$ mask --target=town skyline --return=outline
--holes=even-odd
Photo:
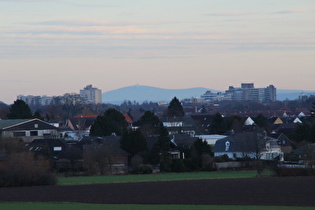
[[[313,79],[315,75],[315,41],[313,35],[315,31],[315,4],[313,0],[290,1],[255,1],[243,0],[236,2],[230,0],[218,1],[210,1],[198,0],[193,2],[184,0],[164,1],[106,1],[92,0],[87,3],[82,0],[18,0],[12,1],[0,0],[1,11],[0,50],[1,87],[0,101],[11,104],[18,95],[61,95],[67,92],[76,92],[87,84],[92,84],[104,92],[137,84],[170,89],[179,89],[201,87],[224,91],[231,85],[236,86],[241,83],[254,82],[257,87],[263,87],[273,84],[278,89],[315,90]]]

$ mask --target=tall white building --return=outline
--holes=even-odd
[[[101,90],[95,87],[92,87],[92,85],[88,85],[82,90],[80,90],[80,95],[83,100],[83,102],[91,104],[98,104],[102,103],[102,94]]]
[[[254,83],[243,83],[242,82],[241,87],[236,87],[230,86],[228,90],[225,91],[225,94],[227,94],[231,95],[232,100],[249,101],[272,102],[276,101],[276,88],[272,85],[270,85],[265,88],[256,88],[254,87]]]

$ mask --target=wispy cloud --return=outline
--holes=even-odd
[[[310,9],[293,9],[289,10],[282,10],[266,13],[261,13],[243,12],[226,12],[210,13],[203,14],[206,16],[211,16],[226,17],[230,17],[245,16],[249,16],[267,14],[290,14],[301,13],[305,13],[314,12],[314,10]]]
[[[0,2],[50,2],[55,1],[57,0],[0,0]]]
[[[82,7],[88,7],[101,8],[99,7],[106,8],[118,8],[122,6],[118,6],[106,4],[89,4],[85,3],[87,4],[77,3],[72,3],[66,2],[68,3],[63,3],[65,4],[73,6]]]
[[[247,12],[220,12],[216,13],[207,13],[203,15],[210,16],[220,16],[220,17],[224,16],[228,17],[235,16],[242,16],[253,15],[253,13]]]
[[[77,36],[84,35],[94,36],[97,35],[119,35],[142,34],[148,34],[153,33],[153,32],[147,29],[139,27],[131,26],[88,26],[90,27],[84,26],[54,26],[56,27],[44,28],[34,28],[22,29],[12,30],[8,32],[5,33],[8,34],[13,34],[17,35],[22,34],[34,36],[44,34],[57,35],[61,36],[69,34],[74,35],[79,35]]]
[[[271,14],[288,14],[301,13],[305,13],[314,12],[314,10],[308,9],[294,9],[290,10],[283,10],[270,13]]]
[[[175,23],[172,21],[124,21],[118,21],[98,20],[52,20],[50,21],[43,21],[30,23],[26,23],[24,24],[35,25],[45,25],[74,26],[119,26],[138,25],[166,25]]]

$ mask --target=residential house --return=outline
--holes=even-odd
[[[29,143],[27,147],[29,151],[31,151],[35,153],[41,153],[41,154],[45,153],[49,153],[49,155],[56,159],[59,159],[61,156],[66,150],[68,146],[63,140],[59,139],[36,139]]]
[[[183,133],[181,134],[176,134],[172,135],[172,136],[169,143],[170,147],[168,153],[171,155],[172,159],[185,159],[185,157],[184,150],[185,150],[189,149],[192,145],[198,138],[196,137],[192,137],[192,136],[188,134]],[[146,140],[148,148],[150,151],[155,146],[158,141],[159,136],[149,136],[151,137],[146,137]]]
[[[304,160],[313,160],[311,161],[315,162],[315,143],[310,143],[312,144],[306,144],[292,151],[293,154],[298,158]]]
[[[125,172],[128,166],[128,159],[130,155],[129,153],[125,151],[120,148],[120,139],[121,137],[114,135],[110,135],[112,136],[96,137],[84,136],[76,145],[77,147],[81,149],[84,154],[84,150],[86,150],[90,148],[101,147],[107,148],[109,149],[105,151],[109,151],[113,161],[110,165],[110,172],[113,174],[120,174]]]
[[[98,115],[77,115],[79,116],[75,116],[72,118],[68,119],[66,123],[65,128],[69,128],[67,129],[63,129],[62,136],[64,138],[67,140],[79,140],[83,137],[85,136],[89,136],[91,127],[96,119]],[[129,115],[127,114],[123,114],[123,115],[130,128],[132,125],[133,121]]]
[[[177,134],[172,136],[171,143],[171,147],[170,154],[171,154],[173,159],[185,159],[185,155],[184,152],[191,148],[191,147],[198,138],[199,137],[192,137],[191,135],[183,133],[184,134]]]
[[[264,133],[252,132],[241,132],[216,141],[213,151],[215,157],[218,156],[227,155],[231,159],[243,158],[248,157],[254,159],[264,159],[269,160],[273,159],[278,156],[282,155],[282,153],[276,139],[269,137]]]
[[[210,127],[212,123],[214,116],[215,115],[207,115],[203,114],[201,115],[191,115],[191,117],[195,122],[198,127],[203,134],[208,134],[210,131]]]
[[[8,120],[0,120],[0,136],[3,137],[16,137],[21,139],[25,142],[28,143],[34,140],[34,139],[51,138],[57,138],[59,137],[58,128],[54,126],[53,126],[46,122],[38,119],[12,119]]]
[[[253,126],[255,124],[254,119],[253,121],[251,117],[247,117],[244,123],[244,126]]]
[[[123,115],[125,118],[126,122],[127,122],[129,127],[132,127],[133,125],[133,121],[131,117],[127,114],[123,114]]]
[[[191,136],[200,135],[202,134],[196,125],[195,121],[189,116],[184,116],[186,117],[172,117],[162,118],[161,120],[163,124],[163,125],[168,131],[170,136],[177,134],[181,134],[185,133],[190,135]]]
[[[210,135],[196,135],[196,137],[197,137],[208,143],[208,145],[215,145],[216,141],[217,141],[223,138],[225,138],[228,136],[224,135],[212,134]]]
[[[70,129],[66,130],[64,130],[63,135],[64,138],[70,140],[68,139],[75,140],[79,140],[84,136],[89,136],[90,130],[92,125],[97,117],[97,115],[78,115],[80,116],[76,116],[67,120],[65,127]]]
[[[294,148],[294,144],[291,141],[284,133],[279,133],[281,134],[271,134],[270,136],[277,139],[277,142],[280,147],[281,147],[281,151],[284,153],[288,153],[292,152],[293,148]]]

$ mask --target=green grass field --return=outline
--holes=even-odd
[[[65,209],[70,210],[83,210],[87,209],[92,210],[102,210],[106,209],[113,210],[162,210],[160,209],[167,210],[281,210],[313,210],[315,207],[297,207],[275,206],[221,206],[215,205],[211,206],[207,205],[119,205],[97,204],[71,203],[22,203],[15,202],[13,203],[0,203],[0,210],[8,210],[6,209],[14,210],[29,210],[27,209],[36,210],[61,210]]]
[[[257,176],[257,172],[253,170],[251,171],[242,171],[212,172],[205,172],[183,173],[169,173],[137,175],[122,175],[102,176],[80,177],[58,177],[58,185],[72,185],[95,184],[118,183],[145,182],[168,181],[190,180],[213,179],[241,178],[253,178]]]

